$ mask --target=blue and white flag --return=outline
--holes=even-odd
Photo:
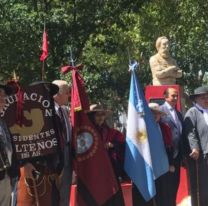
[[[150,110],[144,97],[143,92],[140,87],[135,73],[136,63],[130,65],[131,75],[131,80],[129,100],[128,111],[127,130],[126,141],[125,162],[124,164],[125,170],[142,195],[146,201],[150,200],[156,193],[154,180],[163,174],[167,172],[169,167],[166,153],[162,137],[157,125]]]

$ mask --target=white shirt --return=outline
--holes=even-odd
[[[166,106],[167,106],[172,117],[176,126],[177,126],[181,134],[182,130],[182,126],[177,114],[175,108],[174,108],[167,102],[165,102]]]

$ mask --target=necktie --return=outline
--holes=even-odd
[[[172,142],[174,147],[174,152],[173,156],[174,158],[177,157],[177,156],[179,152],[179,142],[180,136],[182,129],[180,122],[175,109],[172,108],[170,109],[172,117],[174,121],[174,125],[175,124],[177,129],[176,129],[172,138]]]
[[[66,138],[67,135],[66,130],[66,125],[64,117],[63,111],[61,107],[59,107],[58,112],[59,112],[60,122],[61,123],[60,125],[60,129],[62,140],[62,144]]]
[[[176,125],[178,124],[178,120],[177,115],[175,110],[173,108],[172,114],[173,112],[173,118]]]
[[[181,125],[179,119],[175,110],[175,109],[172,108],[171,111],[174,122],[180,133],[181,133]]]
[[[64,116],[64,112],[62,108],[60,106],[58,110],[61,124],[60,126],[61,134],[60,142],[62,150],[62,154],[63,162],[64,167],[68,165],[69,165],[69,149],[68,145],[69,146],[67,138],[68,134],[67,136],[67,125],[66,125],[67,123]]]

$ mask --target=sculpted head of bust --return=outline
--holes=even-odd
[[[160,55],[161,56],[165,58],[166,58],[170,55],[169,52],[169,41],[167,37],[163,36],[158,38],[157,37],[156,44],[156,48],[158,52]]]
[[[164,36],[160,36],[162,37],[157,38],[156,43],[157,54],[154,55],[150,57],[150,66],[152,73],[153,81],[153,85],[169,85],[176,84],[176,79],[182,77],[182,71],[178,66],[175,59],[171,57],[169,50],[170,47],[168,38]]]

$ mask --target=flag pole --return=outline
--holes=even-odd
[[[45,61],[42,62],[41,75],[41,80],[44,81],[45,77],[45,67],[44,69],[45,62],[44,64]]]
[[[131,65],[131,61],[130,56],[129,47],[127,47],[127,53],[128,57],[129,65]]]
[[[75,64],[74,65],[75,61],[73,58],[73,55],[71,45],[69,49],[70,49],[70,56],[69,61],[73,67]]]
[[[44,81],[45,77],[45,60],[42,61],[41,75],[41,80]],[[45,31],[45,20],[44,22],[44,33]]]
[[[198,160],[195,161],[196,171],[196,185],[197,183],[196,188],[196,194],[197,202],[197,206],[200,206],[200,197],[199,182],[199,171]]]

